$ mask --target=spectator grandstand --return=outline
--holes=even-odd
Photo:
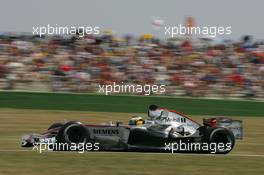
[[[44,37],[40,38],[36,36],[24,35],[2,34],[0,37],[0,89],[5,90],[16,90],[74,92],[98,92],[98,84],[106,84],[114,82],[118,83],[139,84],[166,84],[166,90],[165,95],[201,97],[240,98],[251,98],[264,99],[264,44],[260,42],[253,43],[249,37],[245,37],[242,42],[237,42],[225,40],[220,43],[215,43],[208,38],[190,39],[179,38],[175,39],[165,39],[161,40],[150,36],[146,37],[135,37],[129,36],[119,37],[109,34],[105,34],[98,36],[91,35],[81,38],[74,36],[68,37],[54,36]]]

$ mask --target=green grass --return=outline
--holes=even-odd
[[[0,167],[4,165],[7,167],[3,168],[0,168],[0,174],[39,175],[54,174],[59,175],[70,174],[68,175],[77,174],[106,175],[133,175],[137,174],[144,175],[189,175],[193,174],[198,175],[210,174],[217,175],[232,175],[236,173],[240,175],[259,174],[259,175],[263,174],[263,158],[259,157],[235,157],[216,155],[212,156],[208,155],[201,156],[197,155],[181,155],[177,154],[173,155],[167,154],[156,154],[130,153],[113,153],[109,152],[105,153],[95,152],[90,152],[82,154],[71,152],[67,152],[45,153],[39,154],[35,152],[12,152],[8,153],[1,154]]]
[[[160,97],[130,96],[107,96],[103,95],[81,94],[67,94],[45,93],[10,92],[0,92],[0,108],[36,109],[61,110],[92,111],[115,112],[147,112],[147,107],[151,104],[156,104],[165,107],[175,109],[183,113],[194,115],[216,115],[245,116],[264,116],[264,102],[248,101],[220,100],[197,99],[183,98]]]
[[[82,154],[75,152],[45,152],[41,154],[31,148],[20,148],[19,141],[20,136],[24,133],[38,133],[46,130],[52,122],[67,120],[76,120],[85,123],[98,123],[110,121],[120,121],[127,122],[130,117],[136,113],[91,112],[87,111],[38,110],[24,109],[0,109],[0,175],[45,175],[49,174],[64,175],[82,174],[101,175],[132,175],[136,174],[145,175],[192,175],[190,174],[199,175],[209,174],[218,175],[230,175],[237,174],[241,175],[256,174],[262,175],[264,171],[264,152],[263,148],[264,144],[263,134],[264,130],[263,125],[264,117],[244,117],[235,119],[243,119],[244,127],[244,140],[237,142],[233,151],[227,155],[175,154],[130,153],[108,152],[86,152]],[[194,120],[201,121],[201,116],[191,116]],[[140,114],[145,116],[147,114]]]
[[[264,143],[263,135],[264,131],[263,127],[264,117],[264,102],[223,100],[213,100],[163,97],[111,96],[84,94],[29,93],[23,92],[0,92],[0,135],[0,175],[12,175],[16,174],[25,175],[40,175],[53,174],[60,175],[64,174],[119,175],[129,175],[133,174],[150,175],[170,175],[179,174],[188,175],[192,174],[199,175],[209,174],[219,175],[223,174],[232,175],[236,173],[240,175],[255,174],[264,174],[264,153],[263,149]],[[19,141],[20,136],[25,133],[38,133],[46,130],[52,122],[76,120],[85,123],[98,123],[110,121],[120,121],[127,122],[131,115],[139,114],[146,117],[147,106],[151,104],[155,104],[180,111],[191,115],[196,121],[201,122],[202,116],[211,115],[242,116],[235,119],[243,119],[244,131],[244,139],[237,142],[234,149],[230,154],[224,155],[159,154],[143,153],[94,152],[86,152],[82,154],[75,152],[45,152],[41,154],[30,149],[20,148]]]

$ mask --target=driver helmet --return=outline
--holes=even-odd
[[[161,118],[162,112],[165,110],[161,109],[158,109],[160,108],[156,105],[150,105],[149,108],[148,113],[148,117],[149,115],[150,120],[155,120],[159,118],[160,116]]]
[[[145,122],[143,118],[139,116],[132,116],[132,117],[129,121],[129,125],[134,125],[138,126],[144,124]]]

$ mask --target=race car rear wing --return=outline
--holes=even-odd
[[[234,120],[229,118],[221,117],[217,117],[219,118],[215,118],[203,119],[203,120],[204,125],[210,125],[212,127],[221,127],[226,128],[231,131],[232,131],[235,137],[235,139],[239,139],[242,140],[243,138],[243,125],[242,120]]]

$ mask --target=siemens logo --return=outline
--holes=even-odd
[[[118,135],[119,133],[119,132],[116,128],[115,130],[113,129],[93,129],[93,133],[95,134],[110,135]]]

